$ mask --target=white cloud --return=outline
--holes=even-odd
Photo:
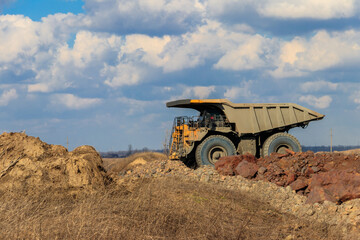
[[[107,85],[113,88],[115,88],[127,85],[135,85],[139,83],[143,75],[141,70],[131,64],[119,64],[116,66],[111,66],[105,65],[101,75],[107,79],[103,82]]]
[[[356,4],[355,0],[344,0],[340,1],[336,0],[298,0],[294,1],[282,0],[268,0],[263,2],[263,4],[259,5],[257,10],[261,14],[268,17],[291,18],[308,18],[323,19],[340,18],[344,18],[353,17],[356,12]]]
[[[8,104],[10,101],[18,98],[18,95],[16,89],[8,89],[10,90],[5,90],[0,96],[0,106],[4,106],[8,105]]]
[[[195,99],[193,98],[201,99],[205,99],[209,97],[211,93],[215,92],[215,86],[179,86],[179,88],[182,88],[182,94],[177,96],[172,96],[171,100],[172,99],[183,99],[190,98]]]
[[[33,55],[39,50],[39,45],[44,42],[47,37],[40,31],[39,24],[32,22],[31,19],[20,15],[0,15],[0,53],[1,51],[0,59],[0,63],[13,62],[21,62],[21,58],[18,57]]]
[[[357,104],[360,104],[360,91],[356,91],[350,96],[352,97],[350,97],[353,102]]]
[[[34,84],[29,84],[28,87],[28,92],[44,92],[42,93],[50,92],[50,86],[48,84],[42,83],[38,83]]]
[[[235,49],[232,49],[226,52],[226,53],[222,58],[221,56],[220,60],[213,66],[218,69],[241,70],[246,70],[259,68],[265,65],[266,56],[264,59],[263,55],[265,55],[267,45],[266,47],[265,42],[267,40],[259,35],[255,35],[247,40],[247,41]]]
[[[340,67],[344,66],[356,68],[360,62],[360,47],[359,43],[360,35],[359,31],[350,30],[342,32],[336,32],[318,31],[313,37],[308,40],[298,37],[289,42],[283,42],[280,54],[275,64],[278,67],[274,70],[269,72],[273,77],[280,78],[298,76],[303,76],[316,71],[320,71],[334,67]]]
[[[224,97],[233,101],[236,100],[240,99],[244,99],[255,100],[253,99],[257,97],[251,92],[252,81],[244,81],[243,83],[242,81],[241,87],[231,87],[226,89],[224,95]]]
[[[208,0],[206,6],[207,6],[207,10],[211,16],[224,16],[233,14],[235,11],[239,14],[256,13],[264,17],[291,19],[306,18],[321,19],[344,18],[352,17],[356,15],[358,8],[358,2],[354,0],[345,0],[341,1],[335,0],[298,0],[294,1],[284,0],[256,0],[258,1],[250,0],[225,0],[221,1],[213,0]]]
[[[338,83],[334,83],[325,81],[323,80],[319,80],[321,81],[310,81],[302,83],[301,86],[302,91],[307,92],[327,91],[329,90],[331,91],[334,91],[338,89],[339,85]]]
[[[59,54],[58,59],[60,64],[65,65],[73,65],[78,68],[84,68],[90,65],[98,65],[100,61],[109,60],[110,56],[116,57],[121,45],[121,38],[114,35],[110,35],[110,36],[93,33],[86,31],[81,31],[76,34],[76,37],[73,48],[70,48],[66,45],[59,49]]]
[[[162,61],[158,66],[162,66],[164,73],[178,71],[188,68],[194,68],[204,64],[208,61],[212,61],[219,62],[213,66],[217,68],[236,70],[253,69],[264,65],[263,61],[265,57],[261,54],[267,55],[270,48],[262,36],[236,31],[232,28],[228,28],[219,22],[207,20],[203,25],[197,27],[195,30],[179,36],[172,36],[171,41],[167,42],[163,50],[159,55]]]
[[[76,34],[73,48],[69,47],[66,43],[64,43],[54,50],[52,58],[48,60],[49,62],[47,68],[39,69],[35,77],[35,83],[29,84],[28,89],[29,92],[51,92],[60,89],[66,89],[70,87],[74,88],[83,87],[96,87],[104,80],[101,76],[103,70],[108,63],[116,63],[121,47],[122,42],[121,37],[113,35],[92,33],[87,31],[81,31]]]
[[[332,97],[331,97],[327,95],[320,97],[316,97],[312,95],[307,95],[305,96],[301,96],[299,99],[300,102],[304,102],[308,104],[309,105],[313,106],[316,108],[322,109],[327,108],[329,107],[332,101]]]
[[[139,32],[179,32],[192,27],[194,23],[201,23],[202,16],[204,11],[204,7],[200,0],[153,0],[149,1],[137,0],[109,0],[105,1],[91,0],[86,0],[84,7],[87,13],[84,21],[86,21],[89,27],[102,30],[120,32],[132,31]]]
[[[121,50],[126,54],[137,54],[141,55],[141,61],[153,66],[158,67],[163,66],[168,59],[168,57],[160,57],[164,51],[165,46],[171,41],[171,36],[166,35],[161,38],[157,37],[152,37],[145,35],[139,34],[126,35],[126,43]]]
[[[134,98],[120,97],[122,98],[118,98],[117,100],[122,107],[126,112],[126,115],[129,116],[135,115],[139,115],[143,114],[146,109],[154,107],[156,105],[162,105],[165,103],[158,101],[148,101],[133,99]]]
[[[102,99],[96,98],[81,98],[76,96],[72,94],[55,94],[52,96],[51,103],[53,105],[60,105],[65,107],[69,109],[76,110],[85,109],[100,104],[102,101]]]
[[[211,93],[215,91],[215,86],[206,86],[208,87],[202,86],[194,86],[196,87],[192,87],[190,91],[193,95],[194,96],[197,98],[203,99],[208,98]]]

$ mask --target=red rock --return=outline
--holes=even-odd
[[[308,177],[311,176],[313,173],[314,175],[314,172],[312,168],[311,167],[307,167],[304,174],[306,174],[304,175]]]
[[[331,192],[324,188],[319,186],[316,186],[309,194],[307,199],[306,202],[307,203],[311,204],[316,203],[323,203],[325,200],[333,202],[337,202],[337,199],[333,196]]]
[[[291,167],[293,164],[293,162],[288,159],[283,158],[279,160],[276,164],[278,166],[282,169],[286,170],[287,169],[291,168]]]
[[[290,172],[287,176],[286,185],[288,185],[295,181],[296,177],[296,175],[295,174],[291,172],[291,174]]]
[[[236,166],[242,160],[235,158],[222,158],[216,162],[215,165],[215,169],[220,173],[218,174],[227,175],[234,175],[234,170],[233,172],[234,166],[234,165]]]
[[[254,163],[249,162],[245,160],[241,162],[240,162],[237,166],[234,171],[236,175],[239,175],[245,178],[252,178],[257,172],[259,167]]]
[[[283,181],[279,181],[275,182],[276,185],[281,186],[283,187],[285,184],[285,182]]]
[[[334,198],[339,203],[360,197],[360,174],[352,170],[334,170],[329,172],[323,172],[313,175],[311,182],[309,186],[310,194],[313,192],[316,187],[320,187],[327,191],[328,194],[334,197]]]
[[[243,161],[245,160],[245,161],[253,163],[256,163],[257,159],[253,155],[249,154],[246,154],[242,155],[237,155],[222,157],[215,163],[215,169],[220,173],[218,174],[227,175],[234,175],[235,173],[234,171],[238,164]]]
[[[288,154],[293,155],[295,155],[295,152],[289,149],[285,148],[285,150]]]
[[[304,189],[308,186],[308,182],[307,179],[302,178],[298,178],[298,179],[290,184],[290,186],[293,190],[297,191],[303,189]]]

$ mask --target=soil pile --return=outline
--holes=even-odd
[[[142,165],[152,161],[159,160],[164,160],[169,158],[165,155],[166,154],[155,152],[142,152],[138,153],[135,153],[125,158],[105,158],[103,159],[104,163],[104,167],[110,174],[115,173],[123,173],[137,166],[138,165]]]
[[[289,154],[272,154],[263,158],[256,159],[251,155],[234,156],[224,157],[216,163],[215,167],[220,174],[227,175],[239,175],[249,179],[260,180],[271,182],[283,187],[289,186],[298,193],[307,196],[307,203],[325,202],[325,200],[334,202],[338,204],[353,199],[360,197],[360,156],[356,154],[330,153],[314,153],[310,151],[302,153],[296,153],[289,151]]]
[[[0,190],[21,189],[26,191],[35,188],[75,189],[91,189],[103,187],[106,181],[106,176],[105,171],[102,166],[102,160],[100,156],[94,148],[90,146],[81,146],[69,152],[63,146],[57,145],[51,145],[43,142],[38,138],[28,136],[24,133],[3,133],[0,137]]]
[[[330,224],[331,228],[338,229],[343,233],[345,239],[359,239],[360,233],[360,199],[355,199],[344,202],[340,205],[326,200],[322,203],[317,203],[311,204],[307,203],[307,197],[301,194],[296,193],[290,186],[284,187],[270,181],[256,181],[242,177],[241,175],[221,175],[213,166],[204,166],[194,170],[187,167],[181,161],[159,160],[140,165],[123,173],[116,178],[117,183],[121,185],[126,185],[130,182],[147,181],[146,179],[158,179],[173,177],[181,178],[186,181],[197,181],[216,186],[223,189],[233,190],[264,203],[269,204],[283,214],[291,214],[299,218],[319,223]],[[239,156],[237,157],[250,163],[256,159],[252,156]],[[255,176],[256,180],[259,173],[264,170],[260,166]],[[271,172],[273,170],[266,170],[267,171]],[[235,174],[235,169],[232,173]]]

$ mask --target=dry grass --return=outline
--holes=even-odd
[[[292,216],[280,214],[265,204],[249,198],[237,192],[220,189],[214,184],[184,181],[179,178],[142,179],[129,185],[117,186],[109,186],[108,189],[90,194],[83,193],[79,194],[63,193],[52,190],[37,191],[30,195],[24,196],[20,193],[0,192],[0,239],[283,239],[291,235],[296,239],[339,239],[330,229],[327,225],[318,225],[300,221]]]
[[[131,163],[137,159],[142,159],[147,162],[151,161],[158,160],[168,159],[166,155],[161,153],[155,152],[142,152],[140,153],[136,153],[129,156],[125,158],[104,158],[103,160],[104,164],[104,168],[109,172],[118,173],[122,171],[128,170],[127,166]]]

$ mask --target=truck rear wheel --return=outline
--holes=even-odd
[[[285,154],[287,153],[285,149],[288,149],[295,152],[301,152],[301,146],[298,140],[293,136],[287,133],[277,133],[273,135],[266,139],[263,145],[263,156],[267,156],[274,152],[278,153]]]
[[[196,162],[199,167],[205,165],[214,165],[216,161],[218,161],[221,157],[225,156],[234,155],[236,154],[236,149],[234,145],[230,139],[224,136],[220,135],[212,135],[204,140],[197,148],[195,154]]]

